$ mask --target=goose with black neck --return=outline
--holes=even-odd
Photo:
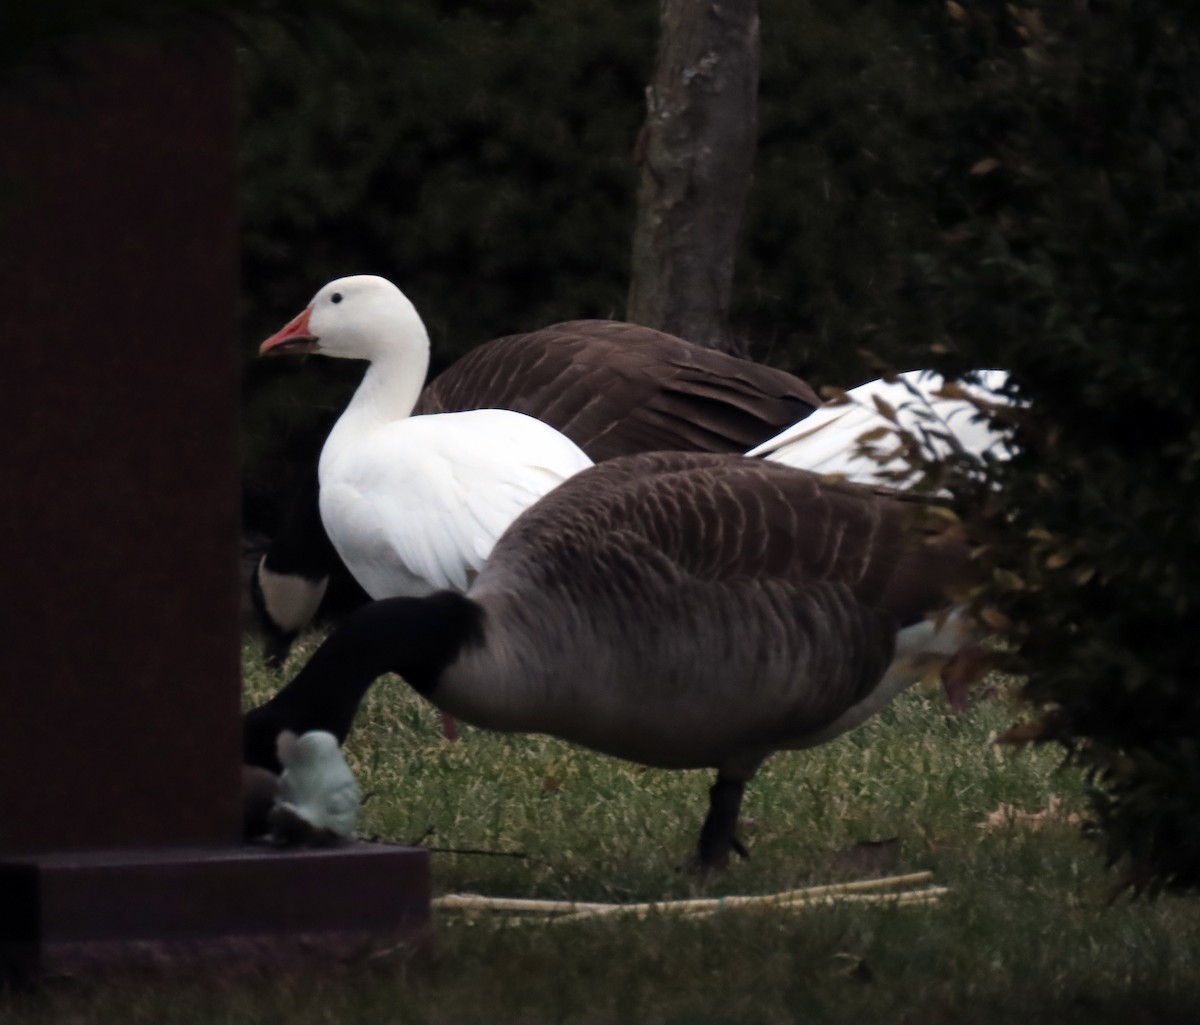
[[[716,769],[710,804],[692,864],[699,869],[721,868],[741,846],[735,834],[744,787],[771,753],[822,744],[859,725],[907,687],[977,638],[976,628],[947,595],[972,577],[967,548],[913,521],[913,506],[849,484],[829,483],[806,471],[737,456],[663,453],[614,459],[576,475],[530,508],[505,532],[467,593],[376,601],[345,620],[289,685],[245,718],[246,759],[272,767],[277,732],[325,729],[344,740],[370,683],[384,672],[395,671],[439,708],[484,729],[550,734],[606,754],[655,767]]]

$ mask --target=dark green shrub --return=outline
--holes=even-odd
[[[993,569],[993,583],[981,597],[1011,621],[1010,635],[1030,679],[1024,693],[1036,705],[1036,724],[1024,732],[1061,743],[1090,776],[1101,842],[1130,885],[1150,889],[1200,885],[1200,587],[1200,416],[1200,291],[1196,286],[1200,238],[1200,39],[1191,7],[1173,0],[1079,5],[1070,0],[1032,5],[974,4],[937,35],[947,85],[972,95],[960,131],[977,145],[945,173],[944,246],[926,252],[920,264],[921,285],[951,362],[974,363],[983,354],[1012,371],[1016,389],[1031,405],[1015,430],[1016,458],[993,469],[1003,497],[964,496],[963,509],[986,543],[982,558]]]

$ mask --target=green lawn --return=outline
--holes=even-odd
[[[447,846],[523,852],[525,858],[433,854],[436,891],[617,901],[767,892],[870,874],[857,859],[859,841],[899,838],[899,852],[880,869],[888,874],[926,869],[951,892],[931,908],[832,907],[797,911],[725,911],[702,921],[661,914],[648,920],[524,925],[438,913],[436,954],[416,963],[391,954],[312,976],[134,988],[53,985],[40,995],[0,998],[0,1022],[529,1022],[1200,1022],[1200,903],[1193,899],[1109,902],[1114,880],[1066,816],[1084,808],[1080,779],[1059,769],[1056,750],[999,750],[991,740],[1010,723],[1013,711],[998,699],[982,703],[963,719],[948,715],[939,692],[915,691],[852,735],[812,752],[776,756],[748,791],[744,836],[753,856],[720,877],[700,884],[674,870],[691,849],[705,806],[708,775],[641,769],[544,738],[500,737],[464,727],[461,743],[442,741],[434,712],[396,680],[377,686],[348,750],[368,800],[359,833]],[[1003,802],[1032,813],[1044,809],[1052,794],[1062,799],[1056,814],[1041,823],[980,827]],[[248,646],[244,663],[249,694],[257,701],[279,684]]]

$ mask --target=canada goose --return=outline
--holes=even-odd
[[[613,321],[580,320],[497,339],[474,348],[425,387],[411,412],[415,415],[485,408],[511,409],[537,418],[560,430],[596,462],[622,455],[659,449],[741,453],[810,413],[821,402],[813,389],[792,374],[694,344],[648,328]],[[305,481],[254,574],[252,588],[266,640],[267,660],[281,666],[296,635],[311,620],[322,600],[330,574],[340,570],[339,558],[322,527],[316,474]],[[409,386],[424,379],[428,359],[426,342],[411,349]]]
[[[974,638],[973,626],[964,614],[927,618],[947,606],[946,589],[967,579],[970,567],[966,546],[925,531],[910,518],[918,506],[781,465],[729,455],[657,452],[604,462],[567,480],[515,520],[465,595],[449,592],[372,603],[344,620],[290,684],[244,719],[245,761],[273,768],[279,731],[321,729],[345,739],[367,687],[382,673],[394,671],[438,707],[477,726],[494,730],[545,733],[627,760],[669,768],[716,768],[717,774],[692,865],[701,869],[724,866],[731,850],[742,850],[734,832],[744,787],[771,752],[815,746],[853,728]]]

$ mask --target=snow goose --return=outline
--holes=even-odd
[[[594,462],[643,451],[678,450],[741,453],[810,413],[821,401],[811,387],[789,373],[707,348],[645,327],[606,320],[580,320],[553,325],[536,331],[499,338],[476,347],[433,380],[421,393],[413,412],[423,414],[486,408],[510,409],[541,419],[574,440]],[[331,573],[340,572],[339,561],[321,526],[318,479],[313,473],[295,497],[285,519],[259,564],[252,583],[271,665],[281,666],[296,635],[316,613]]]
[[[975,636],[970,620],[957,612],[929,618],[947,605],[946,589],[965,582],[971,568],[965,545],[923,530],[912,515],[917,505],[785,466],[731,455],[656,453],[614,459],[574,476],[522,514],[505,533],[467,592],[375,602],[348,616],[281,692],[244,718],[245,761],[274,769],[277,734],[321,728],[344,740],[371,681],[392,670],[441,709],[485,729],[550,734],[604,753],[652,766],[717,769],[692,866],[702,870],[726,865],[731,850],[743,851],[734,831],[744,788],[770,753],[822,744],[864,721],[914,681],[949,659]]]
[[[958,382],[955,390],[962,394],[943,394],[945,379],[934,371],[920,370],[898,374],[894,380],[877,380],[846,391],[844,399],[831,402],[747,453],[796,467],[873,486],[905,487],[910,467],[898,450],[894,432],[898,429],[913,436],[928,454],[942,460],[958,451],[980,457],[1005,458],[1004,437],[981,412],[975,402],[996,403],[1008,376],[1001,370],[978,371],[975,383]]]
[[[429,345],[426,329],[412,304],[392,283],[373,275],[338,279],[321,288],[307,308],[259,347],[262,354],[299,352],[368,360],[370,367],[324,444],[318,466],[320,520],[338,556],[371,599],[424,595],[443,589],[465,591],[503,530],[529,505],[568,477],[592,464],[580,448],[548,424],[514,411],[493,408],[410,417],[428,369]]]
[[[537,419],[510,410],[486,409],[410,417],[428,368],[429,339],[416,310],[399,289],[383,278],[363,275],[339,279],[324,286],[300,315],[261,344],[261,353],[312,352],[370,362],[364,378],[324,444],[318,466],[320,519],[338,555],[371,598],[426,594],[445,588],[465,590],[501,533],[524,508],[571,475],[592,464],[590,459],[564,435]]]

